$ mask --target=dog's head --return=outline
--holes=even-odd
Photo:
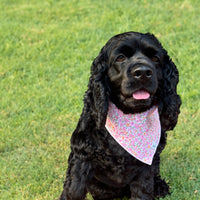
[[[164,53],[160,44],[152,35],[148,34],[130,33],[125,34],[116,36],[117,37],[113,38],[112,47],[109,53],[108,70],[108,75],[110,84],[111,94],[110,98],[120,109],[127,113],[132,113],[141,112],[147,109],[152,106],[155,102],[155,95],[157,91],[159,82],[162,78],[162,64],[164,56]]]
[[[178,79],[178,70],[167,54],[167,52],[162,46],[153,34],[145,34],[133,32],[123,33],[124,34],[117,35],[110,39],[102,49],[98,57],[94,60],[91,71],[91,76],[89,85],[89,89],[85,95],[93,99],[90,106],[92,106],[93,114],[99,127],[104,126],[108,109],[109,100],[111,101],[120,109],[125,113],[135,113],[142,112],[148,109],[152,106],[156,104],[159,106],[159,110],[162,129],[167,130],[173,129],[177,122],[177,118],[179,113],[179,109],[181,102],[176,90]]]

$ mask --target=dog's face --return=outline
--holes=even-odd
[[[132,113],[141,112],[151,107],[155,103],[157,90],[159,86],[159,82],[162,78],[162,73],[163,51],[162,47],[158,41],[155,37],[149,34],[133,33],[129,33],[131,34],[119,35],[112,39],[112,42],[110,42],[110,47],[108,59],[108,74],[110,89],[111,94],[110,95],[111,100],[122,110],[126,113]]]

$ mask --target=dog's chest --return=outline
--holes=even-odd
[[[132,180],[138,173],[141,169],[141,166],[145,165],[143,164],[132,156],[119,145],[111,136],[107,133],[108,134],[104,143],[102,146],[107,147],[102,149],[97,153],[96,152],[95,158],[92,163],[94,171],[94,174],[97,179],[102,182],[109,183],[109,185],[117,186],[121,187],[124,186]]]

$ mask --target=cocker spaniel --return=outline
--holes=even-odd
[[[164,49],[154,35],[135,32],[127,32],[115,36],[110,39],[102,49],[97,57],[93,62],[91,69],[91,76],[89,80],[88,89],[85,94],[83,110],[77,126],[71,138],[71,151],[68,162],[68,167],[63,191],[59,200],[82,200],[86,198],[86,194],[90,193],[94,200],[111,200],[115,198],[120,198],[127,197],[133,200],[153,200],[153,199],[166,196],[169,192],[169,187],[165,181],[160,176],[160,155],[166,144],[166,131],[171,130],[175,127],[180,110],[181,100],[177,93],[178,75],[178,71],[175,65],[169,57],[166,50]]]

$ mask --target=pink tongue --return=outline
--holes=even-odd
[[[140,90],[133,93],[133,98],[137,100],[147,99],[151,96],[150,95],[147,91],[143,90]]]

